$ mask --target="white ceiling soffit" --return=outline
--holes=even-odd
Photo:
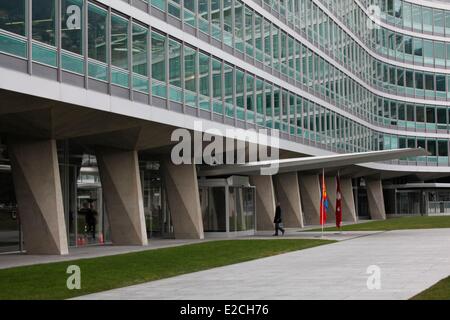
[[[278,173],[312,170],[316,169],[340,167],[359,164],[397,159],[406,157],[425,156],[429,155],[427,151],[421,148],[407,148],[403,149],[399,149],[365,152],[341,154],[321,156],[294,158],[275,160],[270,160],[254,162],[243,164],[208,166],[201,167],[198,176],[205,176],[233,175],[237,174],[252,175],[257,175],[261,174],[261,169],[278,166]]]

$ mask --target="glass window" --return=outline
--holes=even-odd
[[[426,110],[426,122],[429,123],[435,123],[435,108],[433,107],[427,107]]]
[[[128,20],[116,15],[112,15],[111,20],[111,64],[117,67],[127,70],[128,68]]]
[[[224,23],[223,27],[224,41],[225,44],[231,47],[233,45],[232,41],[233,33],[233,29],[232,8],[232,0],[224,0],[223,3],[224,7],[223,9]]]
[[[255,14],[255,26],[254,30],[255,36],[255,45],[256,55],[255,55],[257,60],[262,62],[263,61],[263,57],[262,53],[263,47],[262,48],[263,43],[262,26],[263,19],[262,18],[259,14]]]
[[[272,66],[271,51],[272,51],[271,46],[271,24],[269,20],[264,19],[264,44],[265,60],[265,64],[270,67]]]
[[[414,38],[413,45],[414,43],[414,53],[415,57],[414,58],[414,62],[419,63],[423,63],[423,46],[422,39]]]
[[[413,5],[412,9],[412,13],[413,19],[412,17],[413,24],[413,28],[418,31],[422,31],[422,13],[421,6],[417,5]]]
[[[61,67],[65,70],[76,72],[82,74],[84,73],[84,59],[80,56],[84,54],[83,43],[83,34],[82,30],[83,22],[83,0],[61,0],[61,46],[63,50],[67,50],[78,55],[69,54],[63,51],[61,55]]]
[[[424,88],[423,83],[423,74],[419,72],[416,72],[415,75],[415,85],[416,89],[422,89]]]
[[[245,30],[246,54],[250,56],[251,58],[253,55],[253,11],[247,7],[245,7]]]
[[[273,113],[272,100],[272,85],[266,82],[264,91],[265,97],[265,102],[266,122],[266,127],[272,128],[273,127],[272,120]]]
[[[196,82],[197,70],[197,54],[195,49],[185,46],[184,49],[184,65],[185,69],[184,73],[185,85],[185,100],[186,104],[196,108],[196,98],[197,92],[196,94],[197,88]]]
[[[132,41],[133,67],[132,69],[134,73],[133,78],[133,85],[134,89],[148,93],[148,60],[147,40],[148,34],[148,29],[142,26],[137,24],[133,24],[133,28],[132,30],[133,34]]]
[[[422,106],[416,106],[416,121],[419,122],[425,122],[425,118],[424,107]]]
[[[55,36],[56,23],[55,10],[55,0],[37,0],[33,2],[32,15],[32,36],[33,40],[52,46],[55,46],[56,41]],[[56,48],[50,48],[37,43],[33,43],[33,51],[32,49],[33,60],[51,66],[56,66],[57,62]]]
[[[436,75],[436,91],[445,92],[446,90],[445,76],[443,75]]]
[[[55,0],[34,0],[32,10],[32,17],[33,21],[32,26],[32,36],[34,40],[54,46],[55,44]]]
[[[221,18],[221,10],[220,5],[221,1],[219,0],[211,0],[211,32],[212,36],[220,41],[222,41],[222,37]]]
[[[446,11],[446,13],[445,20],[446,18],[445,25],[445,33],[448,37],[450,34],[450,11]]]
[[[61,37],[62,49],[81,55],[83,54],[82,39],[83,7],[83,0],[61,0]]]
[[[180,1],[182,0],[170,0],[168,3],[168,13],[173,16],[180,20],[181,17],[181,5]]]
[[[433,13],[432,9],[424,6],[422,6],[423,25],[423,31],[426,32],[433,32]]]
[[[425,88],[426,90],[430,90],[434,91],[434,78],[433,74],[426,74],[425,77]]]
[[[212,94],[214,99],[214,103],[213,108],[214,112],[222,114],[223,110],[222,105],[222,63],[220,60],[213,58],[212,61]]]
[[[162,11],[165,11],[166,9],[166,4],[165,0],[151,0],[151,4],[152,6],[157,8]],[[150,2],[150,0],[147,0],[147,2]]]
[[[438,143],[438,155],[440,156],[447,157],[448,155],[448,141],[444,140],[439,140]]]
[[[200,99],[199,103],[201,108],[206,110],[210,110],[210,59],[208,55],[200,53],[199,58],[199,87]]]
[[[264,114],[263,95],[263,87],[264,83],[262,79],[257,78],[256,81],[256,110],[258,114],[257,117],[257,123],[260,125],[264,125],[263,122],[264,117],[260,116]]]
[[[244,31],[243,12],[243,8],[244,6],[241,1],[235,0],[235,29],[234,35],[235,33],[235,45],[236,49],[242,52],[244,52],[244,45],[243,41],[244,37]]]
[[[406,28],[412,28],[411,4],[404,1],[403,2],[403,26]]]
[[[443,10],[434,9],[434,33],[443,34],[444,34],[445,15]]]
[[[238,119],[244,120],[244,106],[245,108],[244,99],[244,72],[239,69],[236,69],[236,78],[235,82],[236,86],[236,99],[237,115]]]
[[[254,112],[255,108],[254,93],[254,78],[251,74],[247,74],[246,79],[246,101],[247,117],[247,121],[252,122],[254,122]]]
[[[446,49],[445,43],[441,42],[434,42],[435,46],[435,62],[436,66],[445,67],[446,57],[446,53],[445,49]]]
[[[442,124],[447,124],[447,113],[445,108],[438,108],[437,111],[437,123]]]
[[[184,0],[184,22],[194,27],[196,26],[195,7],[195,0]]]
[[[278,70],[280,69],[279,52],[279,29],[276,27],[272,27],[272,31],[273,35],[272,36],[273,40],[272,38],[273,53],[272,51],[273,57],[273,61],[274,69]]]
[[[166,98],[166,83],[165,85],[166,77],[166,64],[165,60],[166,54],[166,42],[167,40],[165,36],[157,32],[152,31],[151,35],[152,47],[151,64],[152,62],[152,78],[157,81],[153,81],[152,89],[154,95],[161,97]]]
[[[185,89],[196,93],[196,50],[187,46],[185,46],[184,51],[185,51],[184,56],[185,72],[184,76],[185,80]]]
[[[178,102],[182,102],[181,81],[181,43],[173,39],[169,39],[169,73],[170,95],[170,100]]]
[[[25,36],[26,32],[25,23],[25,4],[24,0],[13,1],[7,0],[0,0],[0,29],[6,30],[13,33]],[[25,39],[21,39],[2,33],[4,34],[0,34],[0,52],[4,52],[25,58],[27,57],[27,43]]]
[[[229,117],[234,117],[234,111],[235,111],[233,98],[234,80],[234,76],[233,67],[225,62],[224,67],[225,93],[226,115]]]
[[[433,47],[433,41],[424,40],[423,45],[424,50],[423,51],[424,59],[424,63],[429,65],[433,65],[434,64]]]
[[[107,61],[107,52],[106,48],[107,44],[106,32],[107,28],[107,11],[89,3],[88,10],[88,57],[96,61],[89,61],[89,76],[105,81],[108,80],[106,63]]]
[[[144,76],[148,75],[147,50],[147,42],[148,30],[144,27],[137,24],[133,24],[133,72]]]
[[[106,63],[107,59],[106,41],[107,17],[107,11],[100,8],[89,3],[88,22],[88,54],[89,58]]]
[[[209,12],[208,7],[209,9],[208,0],[198,0],[198,7],[199,23],[199,27],[201,31],[207,34],[209,34],[209,20],[208,16]]]
[[[17,0],[13,1],[9,0],[0,0],[0,29],[1,29],[24,36],[25,36],[25,0]]]

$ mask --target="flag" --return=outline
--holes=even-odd
[[[324,173],[322,175],[322,190],[320,208],[320,224],[323,225],[326,223],[326,211],[328,207],[328,201],[326,189]]]
[[[340,228],[342,220],[342,198],[340,184],[340,179],[339,174],[336,178],[337,180],[336,199],[336,210],[335,214],[336,220],[336,227],[339,228]]]

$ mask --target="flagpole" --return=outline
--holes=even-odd
[[[339,227],[339,231],[341,235],[342,233],[342,226],[343,228],[342,221],[343,220],[342,217],[343,213],[342,212],[342,204],[341,206],[341,219]],[[339,187],[340,185],[340,171],[338,168],[338,175]],[[342,198],[342,193],[341,195],[341,200]],[[341,191],[340,189],[339,191]]]
[[[321,190],[321,199],[322,209],[320,213],[320,220],[322,227],[321,238],[323,238],[324,232],[324,219],[323,215],[324,207],[324,201],[323,196],[324,192],[325,191]],[[324,185],[324,169],[323,167],[322,176],[322,189]]]

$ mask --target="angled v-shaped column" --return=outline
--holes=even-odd
[[[367,191],[368,206],[369,212],[371,219],[376,220],[386,220],[386,215],[384,201],[383,191],[382,187],[382,183],[380,179],[372,179],[368,178],[365,179]]]
[[[145,245],[148,243],[145,223],[142,191],[141,186],[137,151],[133,150],[132,151],[103,147],[97,147],[96,152],[97,162],[108,216],[111,229],[111,239],[113,244],[118,245]]]
[[[300,192],[301,196],[304,221],[305,225],[320,225],[320,210],[321,190],[320,186],[319,175],[315,174],[309,175],[300,175],[299,178]]]
[[[274,182],[276,191],[277,199],[280,203],[282,211],[282,219],[286,227],[294,228],[303,227],[303,216],[301,204],[299,185],[298,176],[297,172],[290,172],[288,173],[284,173],[274,176]]]
[[[352,182],[352,178],[342,178],[341,176],[340,181],[341,185],[342,201],[342,209],[343,221],[357,222],[356,210],[353,191]]]
[[[273,230],[274,226],[273,221],[275,214],[276,203],[275,202],[275,195],[273,183],[272,176],[266,175],[261,175],[257,176],[251,176],[250,179],[251,184],[257,189],[255,190],[256,196],[256,230],[261,231]]]
[[[56,144],[55,140],[35,140],[13,137],[9,137],[8,142],[8,147],[16,196],[17,200],[20,219],[23,227],[24,245],[28,254],[52,254],[59,255],[68,254],[68,248],[60,178]]]
[[[203,239],[204,235],[203,222],[201,210],[196,168],[194,164],[186,164],[174,165],[170,159],[165,159],[163,163],[164,182],[166,188],[169,207],[174,230],[175,238],[182,239]]]

